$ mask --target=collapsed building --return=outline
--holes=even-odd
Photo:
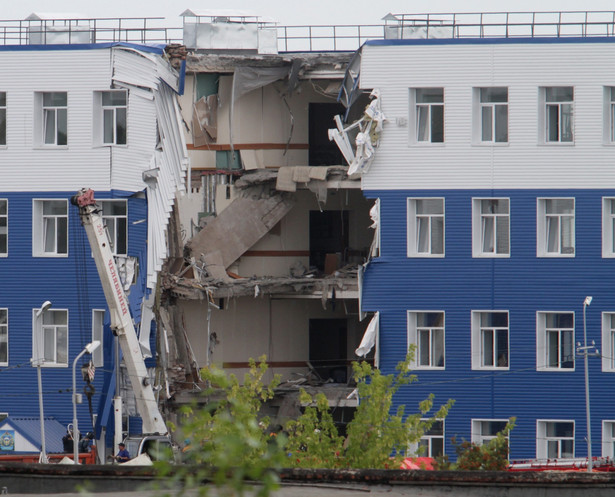
[[[281,375],[280,397],[276,411],[281,417],[291,416],[297,407],[292,399],[302,385],[326,392],[342,424],[357,400],[348,397],[352,391],[350,366],[370,320],[360,315],[358,269],[369,256],[374,235],[370,213],[374,203],[363,198],[359,180],[348,174],[348,166],[335,142],[329,139],[328,129],[336,127],[335,118],[347,111],[337,100],[352,52],[279,52],[276,30],[261,18],[188,11],[184,14],[185,90],[180,100],[191,164],[191,192],[178,199],[168,240],[172,255],[162,272],[159,326],[161,360],[165,365],[166,387],[170,410],[194,399],[202,387],[198,369],[214,364],[242,377],[252,360],[266,355],[270,375]],[[361,116],[347,116],[348,121]]]

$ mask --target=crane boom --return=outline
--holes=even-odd
[[[126,295],[121,282],[104,223],[99,208],[95,203],[93,189],[83,189],[70,200],[73,204],[78,206],[82,223],[85,228],[110,312],[112,332],[117,336],[135,397],[137,410],[143,420],[143,433],[167,434],[168,430],[158,407],[145,365],[140,346],[132,320]]]

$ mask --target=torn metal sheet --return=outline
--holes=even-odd
[[[375,345],[378,340],[379,336],[379,312],[376,312],[370,321],[359,346],[355,351],[355,354],[360,357],[365,357],[372,349]]]
[[[216,217],[212,217],[199,233],[188,242],[187,248],[196,259],[218,252],[221,256],[221,263],[225,270],[251,247],[272,229],[290,210],[295,204],[295,198],[282,194],[275,194],[262,198],[248,196],[236,198],[231,204]]]
[[[203,146],[212,143],[216,143],[217,139],[217,111],[219,103],[218,95],[214,94],[206,97],[202,97],[194,104],[193,108],[192,125],[193,143],[195,147]]]
[[[349,168],[348,172],[349,176],[359,173],[367,172],[373,160],[375,149],[379,146],[380,135],[383,129],[383,124],[386,120],[386,116],[382,113],[380,104],[379,91],[375,88],[371,94],[372,100],[365,110],[363,117],[351,125],[345,128],[341,127],[341,119],[336,119],[337,128],[329,129],[329,139],[335,141],[345,158],[349,163]],[[355,139],[355,146],[353,151],[348,136],[348,131],[358,129]]]

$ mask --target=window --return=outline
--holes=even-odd
[[[414,367],[421,369],[444,369],[444,357],[445,353],[444,340],[444,312],[416,312],[412,311],[408,313],[408,346],[414,345],[416,348],[414,363]]]
[[[0,146],[6,146],[6,120],[7,116],[6,114],[7,110],[6,103],[6,92],[0,92]]]
[[[506,428],[508,420],[488,420],[472,419],[472,442],[479,445],[484,444],[497,437],[497,434]],[[509,439],[508,434],[505,439]]]
[[[444,257],[444,198],[410,198],[408,201],[408,257]]]
[[[537,206],[537,256],[542,257],[556,257],[561,256],[570,257],[574,257],[575,253],[575,200],[572,198],[539,198]]]
[[[508,142],[508,88],[496,87],[491,88],[478,88],[478,108],[480,124],[480,143],[504,143]]]
[[[113,255],[127,255],[127,205],[126,201],[120,200],[105,200],[100,202],[102,209],[102,216],[106,225]]]
[[[602,315],[602,344],[600,349],[602,352],[602,371],[606,371],[615,372],[615,313],[609,312],[604,312]]]
[[[8,255],[8,200],[4,199],[0,199],[0,257]]]
[[[573,87],[548,87],[540,89],[544,92],[545,112],[544,116],[545,128],[545,142],[550,143],[564,143],[573,141],[573,113],[574,91]]]
[[[61,256],[67,256],[68,252],[68,204],[66,200],[33,200],[33,256],[42,256],[46,257]]]
[[[574,347],[574,312],[537,312],[537,370],[542,371],[573,371],[575,366],[574,359],[575,350]]]
[[[67,145],[67,92],[50,92],[48,93],[42,93],[42,103],[43,143],[46,145],[55,145],[62,146]]]
[[[127,95],[126,91],[121,90],[119,91],[108,91],[100,92],[102,111],[103,131],[102,129],[103,144],[108,145],[126,145],[127,141]]]
[[[415,447],[411,447],[411,452],[416,452],[419,456],[430,457],[440,457],[444,455],[444,420],[437,420],[432,424],[431,428],[424,433],[419,442]],[[428,421],[427,419],[423,419],[420,421]]]
[[[539,459],[574,458],[574,421],[553,421],[537,420],[537,450],[536,454]]]
[[[473,199],[473,257],[510,257],[510,204],[509,199],[503,198],[488,198],[484,199]]]
[[[605,258],[615,257],[615,198],[603,198],[602,221],[603,225],[602,234],[602,256]]]
[[[92,312],[92,342],[96,340],[100,341],[100,345],[92,354],[92,361],[95,367],[101,367],[104,365],[103,354],[103,343],[104,326],[105,310],[95,309]]]
[[[615,458],[615,421],[608,421],[604,420],[602,424],[602,457]]]
[[[48,366],[68,366],[68,311],[64,310],[48,309],[37,316],[38,309],[33,309],[33,359],[44,359],[43,365]]]
[[[509,369],[509,336],[508,311],[472,311],[472,369]]]
[[[0,364],[4,365],[8,365],[8,309],[4,308],[5,309],[0,309]]]
[[[419,88],[414,90],[416,133],[416,142],[421,143],[440,143],[444,141],[444,101],[443,88]]]

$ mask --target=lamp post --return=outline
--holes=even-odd
[[[42,318],[43,313],[51,307],[52,303],[47,299],[36,312],[35,317],[36,321],[35,330],[35,353],[36,357],[32,361],[33,365],[35,365],[37,369],[38,392],[39,402],[40,431],[41,439],[41,452],[39,462],[44,464],[48,463],[46,452],[46,448],[44,422],[44,415],[43,400],[42,385],[41,366],[44,361],[43,345],[42,340],[42,325],[39,329],[38,320]]]
[[[73,362],[72,380],[73,382],[73,444],[74,464],[79,464],[79,441],[80,439],[78,427],[77,410],[76,376],[76,365],[79,359],[86,353],[90,354],[100,346],[100,341],[95,340],[87,345],[76,357]]]
[[[588,352],[586,326],[586,309],[591,303],[593,297],[589,296],[585,298],[583,305],[583,323],[584,343],[584,347],[578,347],[578,350],[582,350],[584,358],[585,380],[586,411],[588,455],[588,462],[587,471],[591,473],[593,468],[592,457],[591,428],[590,405],[589,383],[588,374]]]

